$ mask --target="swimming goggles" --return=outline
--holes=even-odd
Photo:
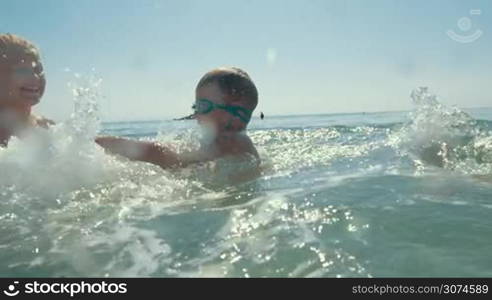
[[[207,99],[198,99],[192,107],[196,114],[207,114],[211,112],[216,109],[221,109],[226,111],[232,115],[238,118],[245,123],[247,123],[251,120],[252,111],[239,106],[218,104],[211,101]]]

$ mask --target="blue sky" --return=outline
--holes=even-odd
[[[46,95],[35,110],[58,121],[68,118],[72,109],[72,97],[67,86],[74,73],[90,74],[92,69],[103,79],[101,109],[104,120],[164,119],[189,114],[196,83],[206,71],[219,66],[240,66],[254,78],[260,93],[259,111],[269,115],[404,110],[411,109],[410,91],[417,86],[428,86],[439,95],[444,103],[464,107],[492,106],[490,86],[492,78],[492,0],[477,1],[441,0],[427,1],[377,0],[373,1],[283,0],[180,0],[80,0],[0,0],[0,32],[15,33],[34,41],[41,49],[48,80]],[[467,38],[480,29],[483,35],[471,43],[458,43],[446,34],[449,29]],[[457,21],[464,18],[471,20],[469,28],[459,27]],[[470,14],[471,9],[480,9],[480,15]]]

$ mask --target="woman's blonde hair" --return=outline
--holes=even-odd
[[[12,63],[20,61],[25,58],[33,58],[36,60],[40,59],[39,49],[35,45],[29,41],[19,36],[12,34],[0,34],[0,64]]]

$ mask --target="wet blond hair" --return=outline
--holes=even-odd
[[[19,36],[12,34],[6,33],[8,34],[0,34],[0,66],[7,65],[19,62],[26,58],[31,58],[36,60],[40,60],[39,50],[33,43]]]

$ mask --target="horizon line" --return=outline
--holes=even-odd
[[[269,115],[271,117],[281,117],[310,116],[333,115],[344,115],[367,114],[390,113],[407,113],[413,110],[386,110],[384,111],[368,111],[348,112],[326,113],[311,113],[289,114],[275,114]],[[168,116],[160,119],[154,117],[147,119],[126,119],[102,120],[101,118],[101,123],[114,123],[137,122],[151,122],[174,121],[180,121],[174,119],[179,117],[172,117]],[[478,106],[476,107],[461,107],[459,108],[465,110],[470,109],[492,109],[492,106]],[[259,119],[259,116],[255,116],[251,119]],[[268,116],[265,113],[265,118]]]

